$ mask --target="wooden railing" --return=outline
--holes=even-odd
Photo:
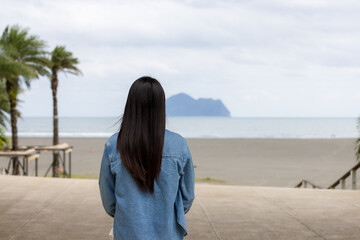
[[[359,169],[360,167],[360,162],[358,163],[348,171],[332,184],[326,189],[335,189],[339,184],[342,190],[346,188],[346,179],[350,177],[351,175],[351,185],[353,190],[356,190],[357,188],[357,169]],[[309,184],[313,188],[319,188],[319,189],[323,188],[307,180],[303,179],[294,187],[297,188],[298,188],[302,187],[307,188]]]
[[[345,189],[346,187],[345,182],[346,184],[346,179],[351,176],[351,181],[352,189],[357,189],[357,183],[356,172],[359,167],[360,169],[360,162],[357,164],[352,168],[348,171],[336,181],[328,187],[328,189],[332,189],[336,188],[340,183],[341,185],[341,189]]]
[[[321,189],[323,187],[321,187],[317,185],[316,185],[308,180],[304,179],[300,181],[295,187],[296,188],[300,188],[302,187],[307,188],[309,184],[311,186],[313,187],[311,188],[317,188]]]

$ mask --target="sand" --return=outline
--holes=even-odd
[[[188,139],[195,166],[195,173],[198,182],[209,182],[215,184],[224,184],[248,186],[264,186],[293,187],[302,179],[307,179],[320,186],[327,187],[336,180],[356,163],[354,146],[355,139]],[[72,156],[73,161],[72,170],[75,177],[97,178],[106,138],[62,138],[60,142],[66,142],[75,147]],[[32,145],[51,144],[51,138],[20,138],[20,145]],[[42,153],[39,160],[39,174],[43,175],[52,161],[50,153]],[[7,166],[8,160],[0,157],[0,169]],[[30,175],[34,175],[34,163],[30,163]]]

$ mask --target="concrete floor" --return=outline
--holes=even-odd
[[[313,240],[327,239],[360,240],[360,191],[342,190],[322,190],[264,187],[223,186],[210,185],[196,185],[196,199],[192,208],[186,217],[190,233],[185,239],[200,240],[260,239]],[[112,224],[112,219],[106,215],[102,207],[96,180],[39,178],[31,177],[0,176],[0,240],[27,240],[32,239],[43,240],[79,240],[83,239],[90,240],[108,239],[108,233]]]

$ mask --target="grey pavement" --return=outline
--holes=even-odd
[[[191,210],[187,215],[187,222],[190,234],[184,239],[200,240],[256,239],[280,239],[309,240],[334,239],[352,240],[360,239],[360,191],[344,190],[300,189],[268,187],[253,187],[214,185],[196,184],[196,199]],[[112,224],[112,219],[106,215],[102,207],[96,180],[72,179],[60,179],[36,177],[0,176],[0,240],[26,240],[30,239],[45,240],[109,239],[108,234]]]

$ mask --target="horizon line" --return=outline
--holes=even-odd
[[[166,116],[167,119],[168,117],[175,118],[186,118],[184,117],[193,118],[221,118],[360,118],[360,116]],[[60,118],[120,118],[123,116],[57,116]],[[25,118],[52,118],[53,116],[49,115],[51,116],[23,116],[18,118],[18,119]]]

